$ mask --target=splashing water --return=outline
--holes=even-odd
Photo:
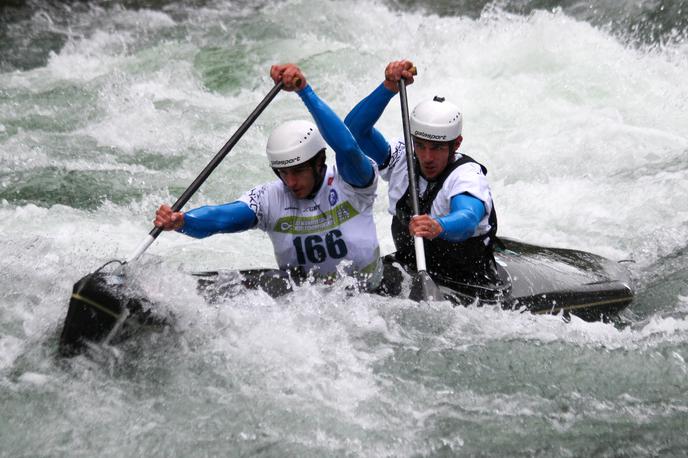
[[[688,202],[688,50],[684,37],[686,11],[682,2],[647,2],[600,2],[593,13],[586,2],[348,2],[219,0],[186,2],[72,2],[56,6],[40,1],[0,8],[0,276],[4,288],[0,296],[0,456],[47,455],[159,456],[256,455],[276,456],[561,455],[679,455],[686,449],[688,328]],[[154,208],[177,197],[271,87],[267,69],[275,62],[299,62],[317,92],[342,116],[382,80],[385,63],[396,58],[412,58],[420,74],[409,90],[410,104],[440,93],[461,106],[465,119],[463,149],[488,167],[503,235],[538,244],[583,249],[615,259],[630,259],[638,295],[619,326],[480,308],[453,308],[447,303],[418,305],[406,300],[348,294],[344,284],[298,290],[280,301],[253,291],[211,306],[198,295],[187,271],[275,266],[269,239],[257,230],[196,241],[175,233],[161,235],[137,269],[137,278],[161,313],[177,317],[173,331],[140,336],[96,355],[63,361],[56,358],[56,344],[73,282],[109,259],[127,257],[150,229]],[[269,131],[284,119],[308,115],[296,96],[281,93],[193,199],[190,206],[228,202],[250,187],[273,178],[263,153]],[[393,251],[383,184],[374,210],[383,253]],[[390,138],[402,134],[394,101],[377,126]]]

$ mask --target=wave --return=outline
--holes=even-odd
[[[56,3],[45,0],[16,0],[0,2],[0,72],[29,69],[44,66],[52,52],[57,52],[72,38],[86,32],[79,24],[74,22],[75,17],[84,16],[95,18],[106,28],[108,22],[106,18],[113,12],[134,11],[150,11],[146,26],[162,21],[186,20],[194,14],[189,11],[208,9],[229,10],[243,14],[253,14],[273,3],[265,0],[197,0],[186,2],[167,0],[97,0],[91,1],[69,0]],[[382,0],[391,10],[405,12],[421,12],[428,15],[447,16],[461,16],[474,19],[498,11],[527,16],[539,10],[554,12],[561,11],[566,15],[612,33],[623,41],[636,46],[660,47],[685,43],[688,32],[688,0],[582,0]],[[354,0],[360,10],[365,14],[367,4]],[[138,37],[145,40],[145,33]]]
[[[610,31],[625,40],[638,45],[662,45],[683,42],[688,34],[688,0],[643,1],[625,0],[500,0],[493,1],[479,0],[389,0],[389,4],[399,10],[421,10],[442,16],[467,16],[475,19],[491,9],[501,9],[512,14],[528,15],[537,10],[563,11],[566,15]]]

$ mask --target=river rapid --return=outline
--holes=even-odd
[[[685,456],[688,445],[688,43],[687,1],[397,1],[243,0],[46,2],[8,2],[0,8],[0,457],[37,456]],[[161,315],[174,314],[177,323],[165,332],[142,335],[99,353],[65,360],[57,357],[56,348],[73,283],[111,258],[126,259],[150,230],[156,206],[175,201],[273,85],[267,74],[272,63],[298,62],[318,94],[342,116],[381,82],[387,61],[411,58],[420,73],[408,90],[410,106],[439,93],[458,104],[464,113],[464,151],[487,165],[499,218],[500,235],[540,245],[580,249],[628,262],[637,298],[615,323],[594,323],[508,311],[348,294],[345,280],[332,286],[305,287],[277,301],[255,290],[210,306],[198,294],[189,271],[275,267],[270,241],[260,230],[196,240],[174,233],[163,233],[132,271]],[[268,135],[282,120],[309,116],[297,96],[282,92],[186,206],[229,202],[254,185],[274,179],[263,153]],[[384,182],[374,207],[382,254],[393,251]],[[402,134],[396,98],[377,125],[390,139]]]

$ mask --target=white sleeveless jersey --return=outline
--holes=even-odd
[[[345,182],[338,174],[335,166],[328,166],[322,186],[313,199],[297,199],[289,189],[279,180],[255,187],[237,199],[248,205],[257,214],[257,228],[267,232],[272,241],[277,262],[281,269],[300,266],[319,275],[329,275],[337,273],[338,266],[347,274],[362,273],[369,276],[369,285],[378,283],[382,267],[372,210],[375,197],[378,176],[376,167],[373,183],[365,188],[356,188]]]
[[[483,202],[485,206],[485,215],[479,223],[472,237],[488,233],[490,229],[489,218],[493,205],[491,190],[487,178],[482,172],[481,167],[475,163],[467,163],[456,168],[447,178],[433,202],[430,214],[434,217],[446,216],[451,210],[451,198],[462,193],[467,193]],[[408,187],[408,169],[406,161],[406,152],[404,140],[399,140],[392,144],[389,165],[384,169],[380,171],[380,176],[390,184],[388,193],[389,201],[388,213],[395,215],[397,202],[404,194]],[[421,196],[429,183],[420,175],[418,192]]]

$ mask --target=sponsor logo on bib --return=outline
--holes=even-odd
[[[329,192],[329,196],[328,197],[330,205],[333,206],[338,202],[338,195],[335,189],[331,189]]]
[[[317,234],[337,228],[358,215],[358,211],[353,207],[349,201],[345,200],[329,210],[310,216],[301,216],[291,215],[282,217],[276,221],[273,230],[278,233],[301,234]]]

